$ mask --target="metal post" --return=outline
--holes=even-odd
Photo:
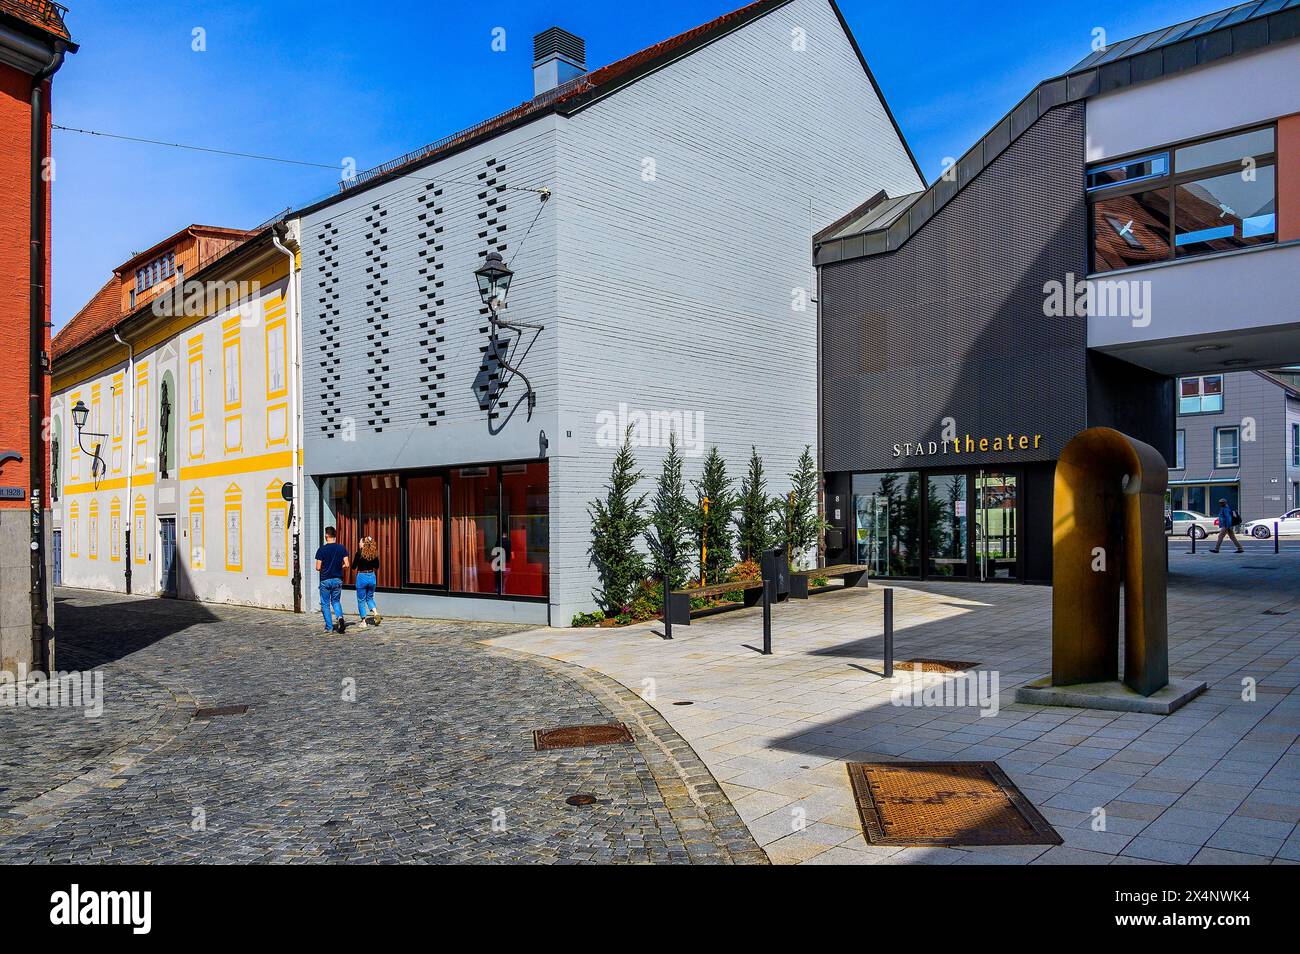
[[[1274,550],[1275,554],[1280,552],[1279,542],[1280,544],[1279,535],[1279,523],[1275,521],[1273,525],[1273,530]]]
[[[1198,536],[1195,525],[1190,532],[1191,542],[1191,548],[1190,553],[1195,554],[1196,552],[1196,544]]]
[[[771,608],[775,586],[775,580],[765,580],[763,586],[763,655],[772,655]]]
[[[894,673],[893,616],[893,598],[894,592],[893,587],[884,588],[884,678],[892,678]]]
[[[671,640],[673,638],[672,633],[671,607],[670,604],[670,584],[668,571],[663,574],[663,613],[664,631],[665,639]]]

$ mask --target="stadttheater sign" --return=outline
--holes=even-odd
[[[1008,434],[989,437],[961,436],[951,439],[895,443],[891,446],[893,458],[914,457],[931,457],[968,454],[1034,450],[1039,449],[1042,439],[1042,434]]]

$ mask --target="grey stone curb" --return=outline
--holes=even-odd
[[[689,859],[695,863],[738,864],[771,864],[711,772],[690,746],[655,708],[612,678],[578,665],[544,656],[485,644],[490,652],[532,663],[558,676],[579,683],[616,719],[627,726],[649,767],[671,817],[684,838]]]

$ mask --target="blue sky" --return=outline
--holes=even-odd
[[[613,0],[496,0],[492,3],[310,0],[135,4],[98,0],[69,0],[68,24],[81,47],[55,79],[54,121],[69,126],[327,164],[333,169],[276,164],[55,131],[53,310],[56,329],[66,322],[124,260],[191,222],[249,228],[288,206],[299,206],[333,191],[345,156],[363,170],[517,104],[531,96],[531,36],[555,24],[586,38],[589,67],[602,65],[743,5],[744,0],[659,0],[650,4]],[[1094,28],[1103,27],[1110,42],[1229,6],[1212,0],[1063,0],[995,4],[954,0],[943,5],[874,0],[840,0],[841,8],[928,179],[939,175],[943,158],[960,154],[1042,79],[1062,71],[1089,53]],[[506,29],[506,52],[490,48],[495,26]],[[195,28],[202,29],[207,50],[193,50]]]

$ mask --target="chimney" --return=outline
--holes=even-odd
[[[559,27],[553,27],[534,36],[534,62],[533,67],[535,96],[540,95],[586,72],[585,53],[585,40]]]

